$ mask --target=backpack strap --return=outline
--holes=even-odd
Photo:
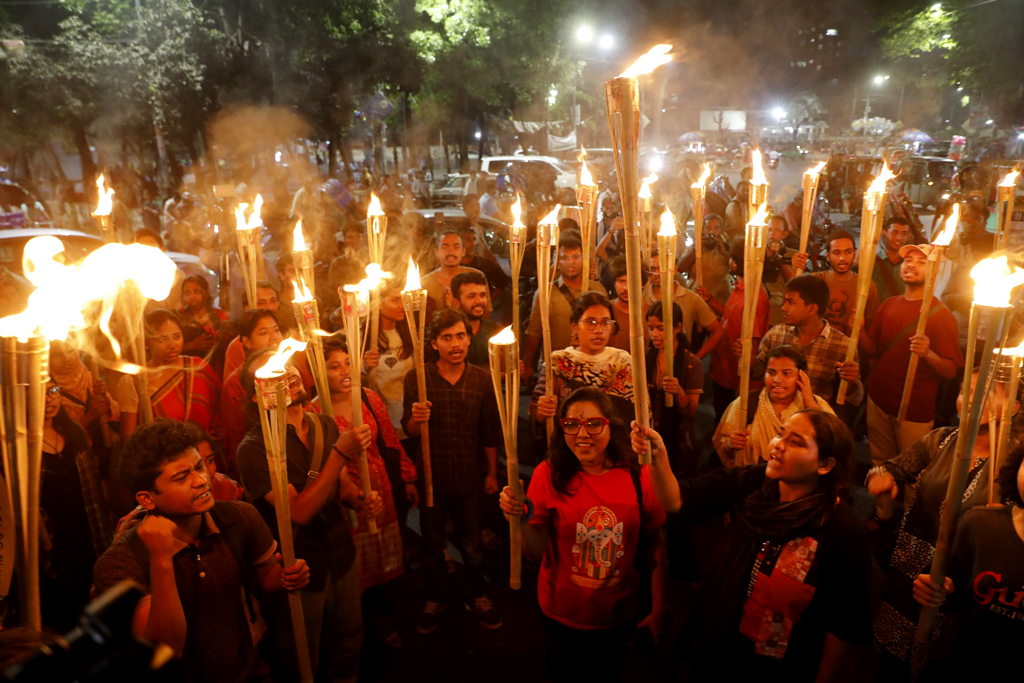
[[[323,424],[317,415],[309,413],[305,413],[305,418],[312,434],[311,453],[312,455],[310,469],[308,472],[308,477],[314,480],[319,476],[324,457],[323,445],[324,443]]]

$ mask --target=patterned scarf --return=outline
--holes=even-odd
[[[91,395],[93,383],[93,377],[76,353],[73,355],[76,364],[68,373],[58,373],[51,370],[51,378],[61,389],[61,401],[65,410],[74,421],[79,422],[84,415],[88,401]],[[67,354],[70,359],[72,354]]]

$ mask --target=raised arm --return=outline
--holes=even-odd
[[[652,448],[650,473],[652,486],[656,497],[662,508],[667,512],[678,512],[682,507],[682,497],[678,481],[672,471],[665,446],[661,437],[655,430],[648,428],[642,432],[635,420],[632,424],[631,439],[634,452],[641,456]]]

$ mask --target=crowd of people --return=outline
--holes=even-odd
[[[517,498],[506,480],[499,414],[488,364],[487,340],[512,320],[511,279],[490,247],[478,218],[508,208],[489,179],[473,177],[485,194],[461,199],[468,225],[446,228],[383,198],[391,222],[386,250],[392,263],[416,259],[428,294],[422,388],[412,346],[419,324],[405,315],[401,276],[386,280],[379,293],[379,332],[360,359],[350,353],[334,291],[361,279],[368,257],[364,224],[348,220],[335,241],[326,230],[315,232],[327,392],[318,396],[306,350],[293,355],[287,366],[287,499],[274,490],[258,408],[255,374],[298,327],[291,305],[299,276],[287,247],[265,264],[267,277],[222,311],[203,276],[179,277],[168,300],[150,303],[145,318],[144,378],[88,368],[86,356],[67,343],[51,344],[43,445],[43,617],[47,629],[67,630],[91,599],[127,579],[145,587],[132,621],[137,635],[172,647],[187,681],[299,680],[299,648],[307,648],[318,680],[355,681],[368,669],[360,656],[370,638],[400,655],[406,638],[445,638],[444,610],[464,609],[483,630],[506,627],[497,575],[485,567],[485,554],[508,542],[506,516],[521,523],[525,584],[536,587],[549,679],[564,682],[580,676],[581,655],[600,656],[585,676],[617,681],[640,638],[651,636],[667,669],[695,681],[757,676],[775,680],[935,680],[996,670],[990,654],[1024,632],[1024,448],[1013,448],[998,472],[989,472],[995,444],[985,407],[945,584],[930,579],[942,505],[956,449],[958,386],[977,361],[964,356],[968,296],[954,284],[933,299],[924,334],[916,334],[930,245],[914,243],[905,217],[885,221],[860,338],[851,340],[857,306],[858,238],[845,228],[828,234],[824,269],[813,271],[794,243],[799,229],[782,210],[768,218],[773,255],[756,296],[748,397],[740,401],[744,268],[745,181],[724,213],[704,216],[701,286],[696,286],[694,249],[681,239],[676,273],[660,273],[655,249],[643,274],[642,309],[647,376],[634,385],[623,217],[615,191],[602,191],[592,270],[584,273],[581,230],[571,214],[562,219],[552,264],[537,263],[533,230],[552,204],[531,205],[521,290],[529,293],[538,268],[554,268],[545,311],[538,291],[522,298],[521,373],[528,402],[519,436],[525,495]],[[1006,372],[996,371],[991,414],[1020,407]],[[412,625],[396,584],[412,570],[423,576]],[[950,252],[948,281],[961,282],[982,253],[978,248]],[[275,509],[289,510],[297,560],[285,565]],[[923,645],[914,636],[922,606],[940,607],[942,616]],[[307,643],[296,642],[287,595],[300,595]],[[898,419],[907,365],[920,358],[906,419]],[[634,420],[638,391],[650,395],[651,427],[643,430]],[[426,487],[421,441],[428,432],[432,486]],[[161,231],[144,229],[136,240],[163,248]],[[370,494],[366,496],[356,461],[366,452]],[[152,418],[147,417],[139,386],[148,387]],[[1001,505],[987,505],[992,485]],[[661,202],[682,201],[665,189]]]

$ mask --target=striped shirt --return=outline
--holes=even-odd
[[[773,348],[783,345],[789,345],[801,351],[806,357],[813,393],[832,403],[840,381],[836,363],[845,360],[850,338],[843,334],[837,329],[824,322],[824,328],[806,347],[800,342],[798,327],[782,324],[772,327],[761,340],[757,356],[751,364],[751,375],[760,378],[765,371],[767,354]],[[863,381],[848,385],[847,399],[850,404],[859,405],[863,401],[864,393]],[[853,361],[859,362],[856,353]]]

